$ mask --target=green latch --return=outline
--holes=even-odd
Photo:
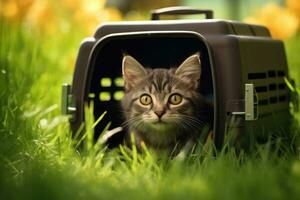
[[[61,109],[62,115],[71,115],[71,117],[75,117],[74,116],[76,109],[76,108],[73,96],[71,93],[71,85],[69,84],[64,83],[62,86],[62,94]]]

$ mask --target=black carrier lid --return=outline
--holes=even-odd
[[[151,21],[113,22],[109,23],[105,23],[98,27],[94,35],[96,40],[106,35],[113,33],[131,32],[144,31],[156,31],[163,30],[168,31],[172,30],[185,31],[193,31],[202,34],[203,36],[210,35],[233,35],[246,36],[267,37],[271,37],[269,30],[265,26],[253,25],[232,21],[226,20],[222,20],[206,19],[204,20],[173,20]]]
[[[196,9],[188,7],[169,7],[155,10],[151,11],[151,17],[152,21],[138,21],[116,22],[103,24],[99,27],[98,27],[94,36],[96,40],[108,34],[113,33],[144,31],[158,31],[162,30],[169,31],[167,30],[180,31],[180,30],[187,31],[194,31],[203,35],[231,35],[250,36],[267,37],[271,37],[269,30],[265,26],[253,25],[247,24],[234,21],[224,20],[213,20],[213,10],[208,10]],[[159,20],[160,16],[165,15],[195,15],[204,14],[206,19],[196,20]]]

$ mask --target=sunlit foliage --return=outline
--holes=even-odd
[[[291,37],[298,31],[300,23],[300,18],[297,17],[296,12],[297,14],[297,9],[299,9],[299,1],[297,5],[296,1],[298,0],[289,0],[288,3],[289,7],[282,7],[274,3],[268,3],[257,12],[256,16],[246,18],[245,21],[249,23],[265,25],[269,28],[271,33],[274,38],[283,39],[287,39]]]
[[[35,0],[0,0],[0,15],[5,19],[13,23],[17,23],[29,28],[37,29],[43,33],[50,33],[78,31],[82,31],[90,35],[101,22],[118,20],[122,20],[122,15],[118,9],[111,7],[105,7],[106,0],[67,0],[57,1]]]

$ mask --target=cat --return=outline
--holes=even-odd
[[[125,121],[124,126],[128,127],[128,136],[133,134],[138,148],[141,148],[141,142],[145,143],[147,147],[172,152],[175,148],[180,149],[186,146],[190,146],[195,143],[203,128],[211,119],[211,106],[199,92],[199,85],[201,74],[201,62],[199,53],[195,53],[184,60],[179,67],[167,69],[161,68],[152,69],[143,67],[136,59],[129,55],[124,55],[122,63],[122,71],[124,83],[125,94],[121,102],[122,108],[124,113]]]

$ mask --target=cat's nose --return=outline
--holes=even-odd
[[[159,117],[160,119],[161,117],[165,112],[165,110],[157,110],[153,112]]]

